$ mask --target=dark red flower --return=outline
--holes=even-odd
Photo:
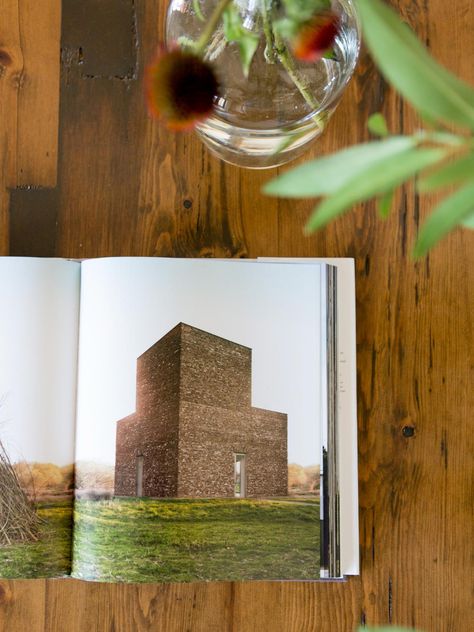
[[[340,28],[340,19],[338,15],[332,12],[328,11],[317,14],[309,21],[303,24],[299,30],[293,43],[293,49],[295,56],[299,59],[310,62],[318,61],[333,45]]]
[[[164,118],[169,128],[176,130],[183,130],[192,128],[196,123],[205,119],[209,116],[212,110],[214,97],[218,94],[218,83],[212,67],[198,56],[192,53],[177,48],[170,50],[160,49],[156,57],[146,69],[145,74],[145,85],[149,112],[153,116]]]

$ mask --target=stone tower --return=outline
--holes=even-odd
[[[251,407],[251,349],[181,322],[137,359],[137,412],[117,422],[115,496],[184,497],[266,497],[287,495],[287,414]]]

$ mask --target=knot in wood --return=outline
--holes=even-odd
[[[2,66],[6,67],[12,64],[13,60],[9,53],[3,49],[0,48],[0,66]]]
[[[406,438],[410,438],[414,436],[415,434],[415,427],[411,425],[405,425],[402,429],[402,435]]]

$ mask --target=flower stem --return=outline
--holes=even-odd
[[[224,11],[231,1],[232,0],[221,0],[216,6],[207,23],[201,35],[195,45],[195,52],[199,55],[203,55],[206,47],[213,34],[216,29]]]
[[[202,12],[200,5],[200,0],[193,0],[193,8],[197,17],[201,22],[205,22],[205,18]]]
[[[277,31],[273,30],[273,35],[275,44],[275,48],[279,60],[285,69],[295,85],[307,103],[313,110],[317,109],[318,104],[314,97],[305,84],[299,77],[293,60],[290,55],[287,47],[283,40]]]
[[[263,21],[263,29],[265,36],[266,42],[265,55],[266,59],[269,63],[273,63],[276,61],[275,48],[274,38],[270,15],[269,14],[269,8],[271,12],[271,0],[268,7],[267,4],[268,0],[261,0],[261,9]]]

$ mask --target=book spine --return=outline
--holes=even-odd
[[[326,446],[323,442],[322,469],[322,500],[323,514],[321,540],[321,565],[323,577],[340,577],[340,512],[338,448],[337,444],[338,428],[338,360],[337,327],[338,318],[337,307],[337,267],[328,265],[326,269],[326,339],[327,351],[326,355],[327,387],[327,423]]]

